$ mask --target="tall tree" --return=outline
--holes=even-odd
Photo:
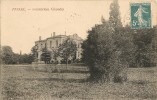
[[[32,60],[36,62],[37,62],[38,54],[37,50],[38,48],[37,44],[35,47],[34,45],[31,49],[31,52],[34,59]]]
[[[96,26],[91,29],[93,30],[88,31],[89,34],[86,41],[84,42],[82,47],[83,49],[83,59],[88,66],[89,66],[90,74],[90,79],[92,80],[109,81],[109,74],[110,66],[107,65],[109,59],[111,55],[114,50],[113,42],[112,37],[112,33],[111,28],[109,22],[106,22],[102,24],[104,25],[96,25]]]
[[[109,61],[110,66],[113,72],[112,75],[113,73],[113,79],[114,81],[118,81],[121,80],[126,79],[127,75],[126,76],[127,69],[129,66],[130,61],[134,60],[133,59],[132,55],[134,50],[133,40],[131,31],[128,32],[129,27],[125,27],[125,29],[122,24],[120,14],[118,0],[113,0],[113,3],[111,3],[110,8],[110,14],[109,21],[113,31],[112,38],[114,45],[115,48],[113,54],[112,52],[111,59]]]
[[[50,63],[51,57],[51,53],[46,49],[48,48],[43,48],[42,51],[41,58],[43,62],[44,60],[45,64],[46,64]]]
[[[112,4],[111,2],[110,9],[111,9],[110,13],[110,16],[109,21],[105,21],[103,17],[101,20],[102,20],[102,24],[96,26],[91,29],[93,30],[88,31],[89,34],[86,41],[83,44],[83,58],[85,62],[89,67],[90,71],[90,79],[94,80],[107,81],[122,82],[126,80],[127,79],[126,75],[128,64],[129,59],[132,59],[131,54],[128,53],[132,50],[132,36],[127,34],[131,34],[125,30],[126,29],[122,27],[121,19],[120,18],[118,1],[116,0],[114,0]]]
[[[123,27],[122,26],[120,14],[119,7],[120,9],[118,2],[118,0],[113,0],[113,1],[110,6],[110,11],[109,15],[110,13],[109,21],[111,25],[114,29],[119,28]]]
[[[68,61],[74,59],[74,58],[76,55],[77,46],[76,48],[76,42],[70,38],[68,38],[63,42],[64,43],[60,45],[58,49],[58,52],[59,56],[63,58],[66,62],[68,65]]]

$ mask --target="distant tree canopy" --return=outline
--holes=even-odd
[[[34,58],[32,54],[21,54],[23,55],[19,55],[19,64],[31,64],[33,62]]]
[[[13,52],[11,47],[9,46],[2,46],[2,63],[7,64],[25,64],[23,63],[27,64],[31,64],[33,62],[33,58],[34,59],[32,54],[18,54]]]
[[[157,51],[155,50],[157,50],[156,47],[157,46],[156,43],[157,42],[156,38],[157,34],[156,36],[157,32],[156,34],[157,30],[156,32],[157,27],[155,25],[153,28],[147,29],[143,29],[135,30],[133,36],[134,41],[133,41],[136,48],[135,53],[134,51],[135,61],[135,66],[140,67],[146,67],[155,66],[155,60]]]
[[[2,61],[6,64],[11,64],[15,61],[13,61],[13,56],[14,54],[11,47],[9,46],[2,46]]]

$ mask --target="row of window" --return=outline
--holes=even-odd
[[[60,46],[59,45],[58,40],[56,40],[56,47]],[[52,48],[52,41],[50,41],[50,46],[48,47]],[[79,43],[77,46],[79,49],[81,47]],[[43,44],[41,42],[41,48]],[[46,47],[46,42],[45,45],[44,47]]]
[[[50,41],[50,46],[49,46],[51,49],[52,45],[52,41]],[[59,44],[57,40],[56,42],[56,47],[58,47],[58,43]],[[43,46],[42,42],[41,45],[40,43],[41,47]],[[46,47],[46,43],[44,44],[45,46],[43,47]]]

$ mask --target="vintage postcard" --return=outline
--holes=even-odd
[[[1,0],[0,3],[0,84],[0,100],[157,100],[157,0]]]

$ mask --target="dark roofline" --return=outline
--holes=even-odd
[[[65,35],[57,35],[52,37],[49,37],[43,40],[38,40],[38,41],[35,41],[35,44],[36,42],[45,42],[46,40],[48,40],[48,39],[54,39],[55,38],[69,37],[73,35],[68,35],[68,36]],[[81,39],[76,39],[76,40],[83,41],[83,39],[82,38],[78,36],[78,34],[76,34],[77,36]],[[74,35],[74,34],[73,34]]]
[[[57,36],[45,38],[47,39],[45,40],[55,38],[68,37],[66,35],[57,35]]]

